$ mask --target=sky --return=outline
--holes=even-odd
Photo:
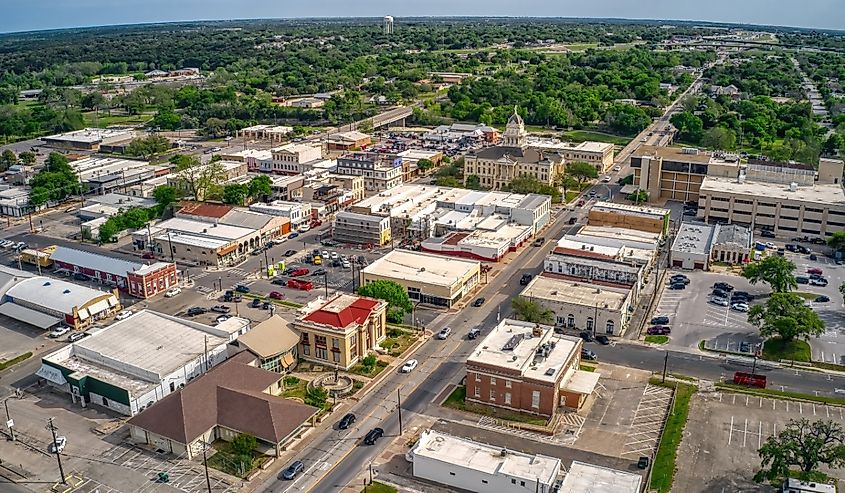
[[[603,17],[639,19],[677,19],[834,29],[845,29],[845,0],[427,0],[423,1],[401,0],[160,0],[1,0],[3,7],[0,22],[0,32],[11,32],[87,26],[194,20],[312,17],[367,17],[393,15],[400,24],[402,16],[525,16],[548,17]]]

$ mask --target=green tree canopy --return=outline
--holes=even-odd
[[[540,304],[522,296],[519,296],[512,299],[511,303],[515,315],[519,318],[528,322],[546,324],[553,324],[555,320],[555,316],[553,311],[544,307]]]
[[[370,297],[387,301],[391,308],[399,310],[405,313],[412,311],[413,307],[406,290],[396,282],[387,280],[377,280],[358,288],[358,295]]]
[[[581,161],[567,164],[565,174],[576,179],[579,185],[585,181],[590,179],[594,179],[598,177],[598,171],[595,166],[589,163]]]
[[[837,231],[830,236],[827,241],[828,245],[835,250],[845,250],[845,231]]]
[[[417,163],[417,167],[419,170],[424,172],[432,168],[434,165],[432,161],[428,159],[420,159]]]
[[[540,181],[533,177],[526,175],[514,178],[507,186],[507,190],[517,193],[525,194],[532,193],[551,196],[552,202],[559,203],[561,200],[561,194],[559,190],[556,186],[547,184]],[[469,178],[467,184],[469,187]]]
[[[265,200],[272,195],[272,182],[268,176],[263,175],[252,178],[248,184],[248,196],[255,200]]]
[[[134,140],[127,146],[125,152],[127,155],[147,158],[156,154],[168,151],[171,147],[170,141],[165,137],[156,135],[152,135],[148,137]]]
[[[81,188],[77,174],[73,171],[66,157],[59,153],[54,152],[49,155],[43,168],[33,176],[30,182],[32,189],[30,195],[30,203],[35,206],[43,205],[49,201],[58,202],[70,196],[80,194]]]
[[[680,139],[692,143],[699,143],[703,136],[703,123],[701,118],[689,112],[675,113],[670,120],[672,124],[677,128]]]
[[[717,127],[713,127],[704,132],[701,142],[703,146],[711,149],[718,150],[733,151],[736,147],[736,135],[731,129],[718,126]]]
[[[748,313],[748,321],[760,330],[761,336],[765,337],[780,336],[784,342],[789,342],[797,338],[806,339],[823,334],[825,330],[825,325],[818,315],[812,308],[805,306],[805,300],[800,296],[794,293],[782,292],[776,292],[771,295],[765,303],[752,306]]]
[[[742,275],[752,283],[763,282],[769,284],[773,291],[777,293],[787,292],[798,287],[794,276],[795,264],[783,256],[771,255],[762,260],[746,265],[743,270]]]
[[[176,188],[171,185],[163,185],[156,188],[153,193],[154,197],[156,201],[163,209],[167,207],[178,199],[178,193]]]
[[[14,151],[7,149],[0,154],[0,171],[5,171],[11,166],[17,164],[18,158],[14,152]]]
[[[643,190],[636,190],[628,195],[627,198],[630,201],[637,203],[644,203],[648,201],[649,195],[647,191]]]
[[[228,184],[223,187],[223,203],[234,205],[243,206],[246,198],[249,194],[248,186],[244,184]]]
[[[253,451],[257,448],[258,444],[257,440],[252,434],[242,433],[234,437],[231,442],[231,447],[234,454],[239,456],[244,455],[252,456]]]
[[[22,164],[29,166],[35,163],[36,159],[36,153],[29,151],[22,151],[18,156],[18,158]]]
[[[775,435],[769,436],[758,451],[761,461],[761,470],[755,474],[755,480],[759,482],[779,480],[789,476],[791,467],[797,466],[801,473],[808,474],[817,470],[820,465],[835,469],[845,466],[845,433],[839,423],[829,420],[810,421],[806,419],[791,420]]]

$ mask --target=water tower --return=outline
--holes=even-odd
[[[383,30],[384,34],[392,34],[394,31],[394,18],[391,16],[385,16],[383,19]]]

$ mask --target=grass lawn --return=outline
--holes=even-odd
[[[469,402],[466,402],[466,390],[465,386],[458,386],[443,403],[443,406],[472,413],[504,420],[528,424],[538,426],[545,426],[548,420],[543,417],[485,406]]]
[[[286,376],[283,381],[285,389],[282,396],[286,398],[296,398],[304,400],[307,386],[307,381],[298,378],[293,376]]]
[[[377,360],[376,364],[368,369],[363,364],[359,363],[352,367],[349,371],[355,374],[367,377],[374,377],[381,373],[388,364],[388,363],[381,360]]]
[[[0,371],[5,370],[5,369],[23,361],[31,357],[33,352],[28,352],[23,354],[22,354],[8,360],[4,360],[0,361]]]
[[[596,368],[596,366],[585,364],[584,365],[583,363],[579,365],[579,369],[582,371],[591,372],[595,372]]]
[[[649,383],[675,389],[674,411],[668,415],[652,467],[652,476],[650,489],[663,493],[669,492],[672,488],[676,467],[676,461],[677,451],[682,439],[685,426],[688,419],[691,396],[698,390],[696,386],[688,384],[672,382],[661,383],[660,378],[652,378]]]
[[[207,459],[208,466],[233,476],[241,477],[245,477],[269,459],[269,457],[253,451],[252,464],[242,464],[235,456],[232,452],[230,443],[222,440],[218,440],[211,445],[217,452]]]
[[[778,337],[774,337],[765,341],[763,347],[763,358],[767,360],[779,361],[780,360],[792,360],[802,362],[811,362],[811,352],[809,344],[805,341],[801,340],[793,340],[788,343],[784,343],[784,341]]]
[[[395,487],[378,482],[374,482],[370,485],[361,490],[361,493],[397,493],[398,490]]]
[[[630,137],[620,136],[597,131],[585,130],[575,130],[571,131],[563,132],[562,136],[566,139],[576,142],[591,141],[604,142],[622,146],[626,145],[633,139]]]
[[[113,125],[136,125],[145,124],[153,118],[154,114],[150,113],[144,113],[137,115],[126,115],[120,114],[110,115],[101,111],[98,118],[96,111],[84,112],[83,115],[86,124],[90,126],[97,126],[104,128]]]
[[[396,357],[401,356],[416,340],[416,334],[410,331],[396,328],[388,328],[388,337],[379,345],[383,348],[387,350],[389,355]]]
[[[645,341],[654,344],[665,344],[668,342],[669,338],[668,336],[662,335],[648,335],[645,337]]]
[[[810,301],[814,301],[819,295],[819,294],[807,292],[796,291],[792,293],[795,294],[806,300]]]

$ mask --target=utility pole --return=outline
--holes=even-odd
[[[266,247],[263,251],[265,265],[267,266],[266,272],[269,280],[270,274],[270,270],[269,268],[271,264],[268,261],[267,252]]]
[[[10,416],[8,404],[8,398],[4,399],[4,404],[7,421],[7,425],[10,433],[11,439],[14,442],[16,439],[14,429],[14,423]]]
[[[208,335],[204,336],[204,355],[203,353],[205,364],[205,371],[207,372],[209,368],[208,359],[208,341],[207,336]]]
[[[65,476],[63,471],[63,467],[61,461],[60,452],[56,442],[57,438],[56,433],[56,428],[53,423],[53,417],[48,418],[48,428],[51,432],[53,440],[53,446],[57,460],[58,465],[62,483],[67,485]]]
[[[202,443],[203,457],[203,461],[208,492],[211,493],[212,491],[211,487],[207,461],[206,444],[205,440],[203,440]]]
[[[403,424],[402,419],[401,402],[401,398],[400,391],[401,390],[397,389],[397,405],[398,413],[399,425],[400,437],[403,433]]]
[[[323,278],[324,276],[324,283],[326,299],[328,300],[329,294],[328,287],[327,274],[327,270],[326,272],[324,268]]]
[[[665,354],[664,361],[664,365],[662,377],[662,383],[665,383],[666,374],[667,370],[668,362],[668,350]]]

